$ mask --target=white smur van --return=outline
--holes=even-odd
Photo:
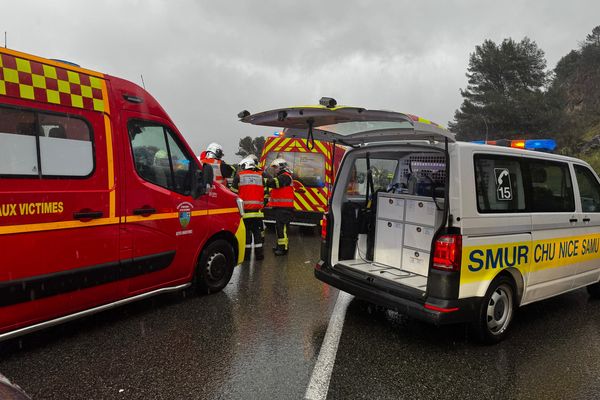
[[[286,108],[243,116],[242,121],[252,124],[304,129],[296,136],[333,141],[355,147],[347,152],[340,168],[330,200],[329,212],[324,221],[321,259],[314,272],[318,279],[363,299],[435,324],[470,322],[478,339],[489,344],[505,338],[517,307],[586,286],[591,296],[600,297],[600,184],[598,176],[588,164],[578,159],[538,152],[455,141],[455,135],[438,125],[412,115],[350,107],[335,107],[333,99],[322,99],[322,106]]]

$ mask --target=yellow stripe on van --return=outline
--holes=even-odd
[[[312,192],[315,195],[321,200],[321,204],[327,204],[327,199],[320,193],[318,189],[313,189]]]
[[[317,140],[314,141],[314,142],[317,147],[318,147],[320,151],[327,159],[328,160],[331,158],[329,154],[329,152],[324,144]],[[313,149],[313,152],[315,152],[315,149]]]
[[[118,224],[119,222],[119,218],[101,218],[99,219],[95,219],[87,222],[83,222],[78,220],[46,223],[13,225],[7,226],[0,226],[0,235],[9,234],[14,234],[45,231],[80,228]]]
[[[109,205],[109,217],[114,218],[116,214],[116,192],[114,172],[114,158],[112,141],[112,137],[111,124],[109,116],[105,114],[104,117],[106,137],[107,154],[108,174]]]
[[[306,193],[301,194],[297,193],[295,197],[295,208],[305,211],[309,211],[313,208],[305,199],[303,195]],[[304,206],[304,208],[301,207]]]
[[[151,214],[146,216],[140,215],[129,215],[124,218],[126,223],[158,220],[171,219],[179,219],[179,213],[175,212],[169,213]]]
[[[209,209],[208,211],[208,215],[224,214],[229,213],[239,213],[239,209],[236,207],[234,208],[229,208],[213,209]]]
[[[110,115],[110,109],[107,84],[105,80],[102,80],[102,86],[101,88],[102,92],[102,96],[104,100],[103,108],[103,112],[106,114]]]
[[[274,146],[278,143],[280,142],[280,138],[273,138],[273,139],[268,141],[264,150],[263,149],[263,154],[267,154],[271,149]]]
[[[283,138],[279,144],[273,149],[276,151],[284,151],[285,148],[292,139],[290,138]]]
[[[484,246],[464,247],[462,253],[461,278],[461,284],[492,280],[500,271],[506,268],[518,268],[524,276],[528,273],[546,269],[563,267],[582,262],[593,260],[600,260],[600,233],[535,241],[531,243],[522,243],[516,242]]]
[[[172,212],[170,213],[163,213],[144,216],[133,215],[117,217],[95,219],[87,222],[83,222],[78,220],[57,222],[32,224],[25,224],[4,226],[0,226],[0,235],[11,234],[25,233],[65,229],[83,228],[88,227],[108,225],[122,223],[129,223],[145,221],[172,219],[179,219],[179,212]],[[238,207],[233,208],[224,208],[192,211],[192,216],[199,216],[214,215],[232,213],[239,213]]]

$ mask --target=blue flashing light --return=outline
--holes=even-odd
[[[475,140],[477,141],[473,141],[470,143],[479,144],[483,144],[487,143],[483,140]]]
[[[552,139],[532,139],[525,141],[525,149],[529,150],[533,150],[551,152],[555,150],[557,146],[556,141]]]
[[[277,131],[273,133],[273,136],[277,137],[281,137],[284,136],[283,132],[279,131]]]

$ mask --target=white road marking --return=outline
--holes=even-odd
[[[330,382],[332,372],[343,327],[347,308],[350,302],[355,297],[347,293],[340,291],[337,298],[319,354],[318,358],[313,371],[308,388],[305,394],[305,399],[310,400],[322,400],[326,399]]]

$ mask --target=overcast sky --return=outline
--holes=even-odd
[[[1,7],[0,31],[8,31],[8,47],[45,57],[70,60],[90,69],[124,78],[140,84],[142,73],[147,90],[160,102],[197,153],[210,142],[217,141],[224,146],[226,158],[235,161],[238,141],[241,136],[270,135],[274,129],[255,127],[240,123],[235,115],[244,108],[254,112],[294,105],[316,104],[321,96],[332,96],[341,104],[384,109],[416,114],[446,125],[462,102],[458,89],[466,87],[465,74],[470,53],[487,38],[499,42],[508,37],[519,40],[528,35],[545,51],[549,69],[553,68],[558,60],[581,42],[594,26],[600,25],[600,0],[543,1],[539,0],[517,1],[418,1],[360,1],[266,0],[244,1],[123,0],[107,1],[5,1]]]

